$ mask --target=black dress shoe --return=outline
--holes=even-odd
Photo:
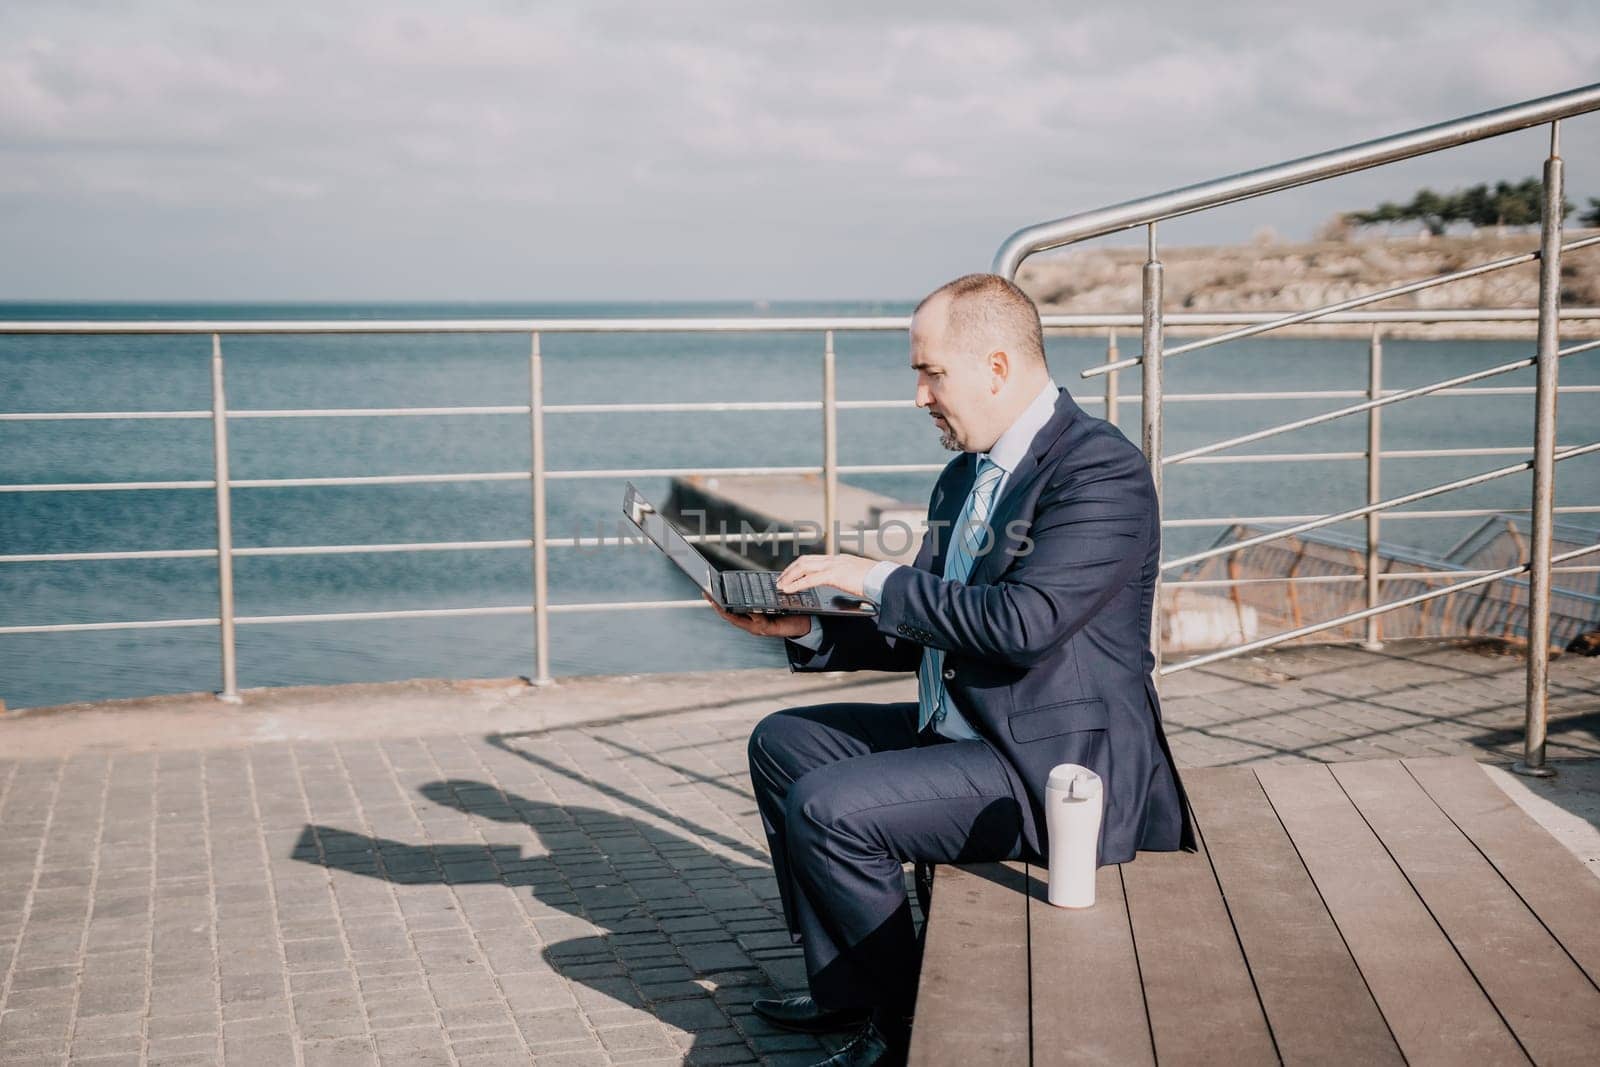
[[[817,1063],[813,1067],[904,1067],[908,1059],[909,1031],[895,1037],[886,1036],[875,1021],[868,1021],[850,1042],[833,1055]]]
[[[779,999],[760,999],[753,1001],[752,1008],[759,1015],[776,1026],[792,1031],[815,1034],[847,1031],[861,1026],[870,1016],[869,1009],[829,1011],[819,1008],[808,994]]]

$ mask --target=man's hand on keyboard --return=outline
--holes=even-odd
[[[864,597],[864,580],[877,561],[849,554],[828,555],[820,554],[806,554],[799,557],[785,568],[776,581],[779,592],[791,593],[821,585],[831,585],[855,596]]]
[[[735,626],[748,633],[759,636],[796,637],[803,636],[809,632],[812,626],[811,615],[796,614],[772,616],[756,614],[750,615],[729,612],[713,601],[709,595],[702,593],[703,597],[710,603],[720,616]]]

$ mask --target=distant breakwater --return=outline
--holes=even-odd
[[[1163,248],[1167,312],[1293,312],[1327,305],[1537,249],[1537,231],[1295,243],[1260,241],[1236,245]],[[1138,313],[1141,302],[1141,268],[1146,258],[1143,248],[1089,248],[1033,258],[1019,271],[1018,282],[1048,313]],[[1372,310],[1536,308],[1538,293],[1538,266],[1536,261],[1376,303]],[[1600,247],[1581,249],[1562,258],[1563,307],[1600,307]],[[1531,323],[1385,324],[1386,336],[1484,338],[1534,336]],[[1366,336],[1369,325],[1310,324],[1291,328],[1302,336]],[[1570,322],[1563,327],[1565,337],[1600,337],[1600,322]],[[1216,328],[1168,327],[1170,333],[1213,332]],[[1595,232],[1568,230],[1566,241]]]

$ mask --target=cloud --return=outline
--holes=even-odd
[[[444,297],[908,296],[941,275],[979,265],[1014,226],[1570,87],[1600,68],[1600,15],[1588,5],[1487,2],[1428,12],[1357,0],[1330,12],[1262,2],[1063,13],[1053,5],[814,5],[771,8],[729,3],[660,6],[492,2],[243,5],[239,3],[12,3],[0,9],[0,237],[14,253],[0,269],[0,295]],[[1446,183],[1534,173],[1538,157],[1496,147],[1408,168],[1403,175]],[[1378,186],[1360,179],[1347,188],[1263,205],[1255,222],[1299,234]],[[138,256],[237,257],[242,233],[252,234],[250,261],[196,278]],[[1569,155],[1592,149],[1597,118],[1568,138]],[[306,261],[306,246],[364,248]]]

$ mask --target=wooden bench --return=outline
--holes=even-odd
[[[1051,907],[1044,899],[1045,870],[1018,863],[940,867],[935,878],[911,1054],[913,1065],[1267,1063],[1403,1064],[1600,1063],[1600,879],[1511,801],[1470,759],[1438,759],[1189,770],[1183,774],[1203,848],[1197,853],[1141,853],[1136,861],[1099,870],[1096,906],[1079,912]]]

